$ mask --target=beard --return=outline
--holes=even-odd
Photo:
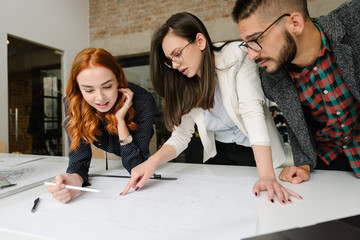
[[[290,63],[292,62],[295,57],[297,51],[297,47],[294,39],[291,35],[287,30],[285,30],[284,35],[285,39],[285,43],[281,49],[279,54],[278,61],[273,58],[259,58],[254,61],[257,63],[261,62],[265,60],[269,60],[273,61],[277,64],[276,65],[273,70],[269,70],[265,65],[264,68],[268,74],[275,74],[277,73],[286,66]]]

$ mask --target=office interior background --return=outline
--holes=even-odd
[[[170,135],[163,125],[161,110],[162,99],[153,90],[149,75],[149,64],[148,60],[151,36],[153,31],[174,13],[185,11],[193,13],[204,22],[214,42],[239,39],[237,27],[231,17],[231,12],[236,0],[188,0],[184,1],[154,0],[6,0],[0,0],[0,123],[0,140],[4,143],[6,152],[17,152],[28,154],[66,156],[68,152],[67,137],[62,126],[64,115],[64,109],[62,100],[65,95],[66,83],[73,59],[79,51],[87,47],[96,47],[106,49],[116,57],[124,69],[127,79],[145,88],[154,95],[157,106],[156,119],[155,123],[156,133],[155,148],[159,148]],[[323,15],[342,4],[346,0],[308,0],[310,15],[316,17]],[[179,157],[186,159],[186,152]]]

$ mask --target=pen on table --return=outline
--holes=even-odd
[[[150,179],[161,180],[176,180],[179,178],[171,177],[162,177],[161,174],[158,174],[154,173],[152,177],[148,178]],[[122,178],[131,178],[131,176],[127,176],[126,174],[126,176],[116,175],[110,175],[94,174],[89,174],[90,177],[105,177]]]
[[[9,187],[18,185],[15,183],[12,184],[4,185],[0,186],[0,189],[3,189]]]
[[[69,185],[64,185],[64,187],[70,189],[83,191],[94,192],[99,193],[103,191],[101,190],[96,189],[81,187]],[[45,185],[55,186],[58,184],[51,182],[44,182]]]
[[[34,204],[31,210],[31,211],[33,214],[36,210],[36,208],[40,200],[40,198],[37,198],[34,202]]]

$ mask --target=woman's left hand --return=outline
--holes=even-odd
[[[116,116],[118,120],[124,120],[126,114],[132,105],[133,93],[129,88],[122,88],[118,89],[120,95],[122,92],[122,95],[119,101],[121,101],[124,103],[122,107],[116,112]]]
[[[260,191],[267,191],[269,200],[274,203],[275,194],[281,204],[290,203],[292,203],[290,197],[290,196],[295,197],[300,200],[302,200],[302,197],[298,194],[284,187],[279,183],[278,183],[276,179],[270,177],[268,178],[265,177],[260,179],[258,182],[256,182],[254,186],[253,191],[256,196],[260,196]]]

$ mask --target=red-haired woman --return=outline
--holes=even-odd
[[[70,149],[69,156],[69,163],[66,173],[57,176],[55,180],[57,186],[48,186],[48,192],[52,193],[54,198],[64,203],[73,198],[79,191],[62,188],[63,184],[82,186],[88,185],[88,172],[92,156],[91,143],[103,150],[121,156],[123,165],[129,173],[133,167],[147,160],[150,155],[149,150],[149,143],[152,136],[155,111],[155,103],[151,94],[137,85],[127,82],[121,67],[110,53],[102,49],[88,48],[83,50],[75,57],[67,84],[65,103],[66,109],[65,128],[69,138]]]

